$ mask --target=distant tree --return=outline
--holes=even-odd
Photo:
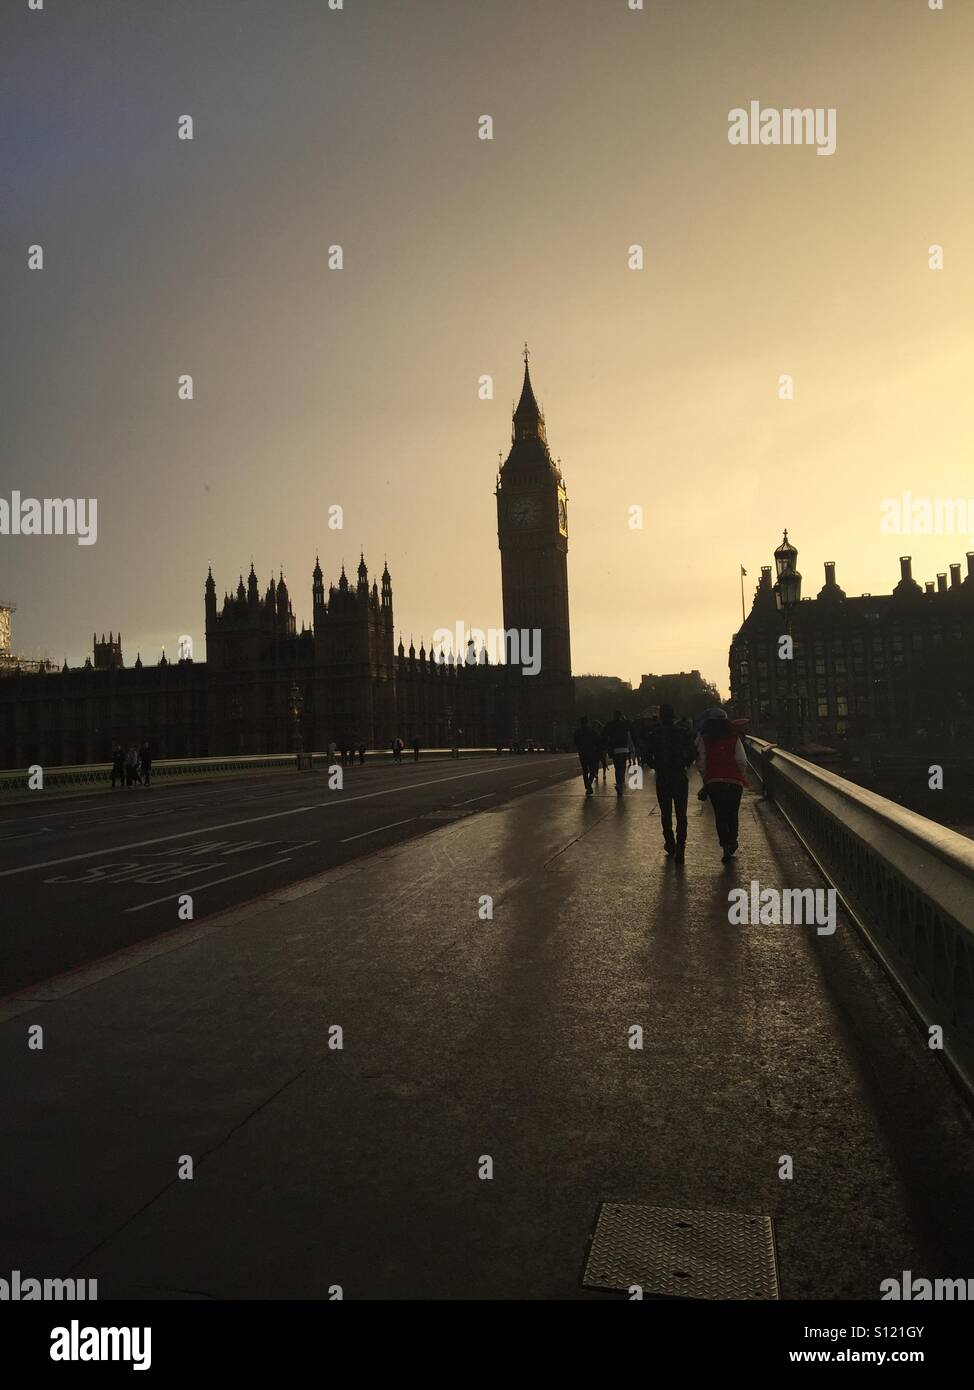
[[[699,671],[672,675],[644,677],[638,689],[634,690],[630,684],[614,677],[581,676],[575,678],[576,713],[580,716],[585,713],[591,719],[606,722],[617,708],[629,718],[644,714],[647,710],[665,703],[672,705],[678,717],[684,715],[691,717],[722,702],[722,698],[716,685],[700,676]]]

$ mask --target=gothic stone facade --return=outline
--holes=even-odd
[[[284,574],[262,594],[254,568],[219,605],[212,572],[204,585],[206,659],[123,667],[120,638],[96,644],[96,663],[44,674],[11,673],[0,680],[0,759],[7,768],[107,761],[113,743],[150,741],[155,758],[225,756],[325,750],[330,741],[387,749],[396,737],[428,747],[512,745],[569,746],[573,721],[567,578],[567,500],[560,468],[551,460],[526,361],[522,394],[514,412],[511,451],[498,476],[496,492],[505,626],[541,632],[541,668],[532,676],[519,667],[433,658],[432,652],[394,642],[392,582],[387,566],[372,586],[363,556],[353,585],[344,573],[326,592],[320,564],[316,562],[311,584],[312,622],[298,631]]]

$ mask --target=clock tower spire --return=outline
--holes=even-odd
[[[552,459],[548,447],[545,420],[534,393],[525,344],[523,389],[512,415],[512,446],[500,469],[496,491],[501,558],[504,626],[508,635],[511,738],[523,744],[532,739],[541,746],[568,746],[575,717],[571,669],[567,561],[568,538],[567,496],[560,468]],[[510,633],[517,630],[518,648],[513,650]]]

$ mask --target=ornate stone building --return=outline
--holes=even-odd
[[[900,579],[890,594],[848,596],[837,582],[835,561],[824,562],[824,583],[814,598],[802,598],[788,615],[777,608],[771,566],[763,566],[750,611],[732,641],[730,651],[731,699],[738,713],[751,719],[751,731],[761,736],[783,737],[789,727],[793,738],[833,740],[847,734],[885,733],[899,738],[918,731],[953,733],[974,731],[974,552],[968,552],[966,578],[958,562],[922,587],[913,579],[911,556],[900,557]],[[796,570],[798,553],[786,534],[774,557],[780,575],[783,566]],[[780,659],[780,639],[786,634],[794,640],[791,660]]]
[[[204,584],[206,660],[123,666],[120,636],[95,642],[94,655],[83,668],[42,674],[12,674],[0,684],[0,758],[5,768],[107,761],[113,743],[149,740],[155,757],[226,756],[324,750],[331,739],[387,749],[396,736],[430,747],[527,745],[569,746],[573,721],[567,573],[567,499],[561,472],[548,451],[544,420],[534,396],[525,355],[524,386],[514,414],[510,452],[498,475],[496,491],[505,627],[538,633],[541,667],[535,676],[512,664],[491,664],[483,651],[447,658],[395,641],[392,581],[387,565],[372,584],[363,555],[353,584],[344,572],[326,591],[319,561],[311,574],[311,625],[298,628],[283,572],[262,591],[254,569],[219,603],[212,571]]]

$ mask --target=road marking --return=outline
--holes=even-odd
[[[498,794],[495,792],[490,792],[480,796],[468,799],[462,802],[454,803],[457,806],[463,806]]]
[[[535,783],[540,779],[529,779],[528,781],[522,782],[514,785],[511,789],[516,789],[525,785],[530,785]]]
[[[291,860],[289,856],[238,873],[205,883],[191,886],[191,892],[194,894],[206,888],[237,879],[267,869],[276,867]],[[185,889],[179,892],[125,909],[127,913],[137,912],[144,909],[183,896]]]
[[[396,822],[365,832],[340,840],[339,843],[348,843],[357,839],[366,837],[397,826],[409,823],[417,818],[406,818],[408,819]]]
[[[330,809],[357,801],[448,782],[486,775],[495,775],[499,770],[496,766],[476,772],[459,774],[403,786],[394,786],[374,792],[351,797],[341,796],[331,801],[218,824],[199,827],[195,829],[124,845],[93,850],[53,860],[24,865],[0,871],[1,878],[113,853],[120,853],[154,844],[164,843],[194,835],[280,818],[317,809]]]

